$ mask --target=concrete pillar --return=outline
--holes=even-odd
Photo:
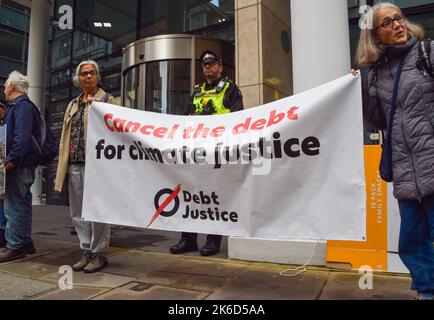
[[[236,66],[236,81],[243,94],[244,104],[246,108],[254,107],[292,95],[292,64],[290,38],[290,5],[288,0],[235,0],[235,7]]]
[[[350,72],[350,54],[348,9],[346,0],[293,0],[289,1],[275,0],[236,0],[236,20],[237,78],[248,108],[304,91],[335,79]],[[252,239],[230,237],[228,241],[228,254],[230,258],[248,260],[303,265],[326,265],[326,240],[319,241],[290,239],[286,240]],[[285,32],[292,34],[289,46],[285,42]]]
[[[236,82],[240,89],[243,95],[243,99],[245,108],[254,107],[263,104],[263,95],[261,90],[262,68],[262,52],[261,47],[262,37],[260,31],[260,5],[258,5],[258,0],[235,0],[235,29],[236,51]]]
[[[294,92],[295,94],[312,88],[330,81],[349,73],[351,67],[349,29],[348,12],[347,0],[291,0],[292,37],[293,57],[293,70]]]
[[[293,72],[294,94],[302,92],[336,79],[349,73],[351,68],[348,5],[347,0],[291,0],[291,22],[293,57]],[[325,265],[327,241],[319,241],[314,244],[317,249],[311,249],[318,252],[314,253],[315,264]],[[304,246],[313,241],[293,240],[287,243],[291,249]]]
[[[45,98],[47,66],[48,33],[50,10],[50,0],[32,0],[31,9],[29,40],[28,67],[27,75],[29,78],[30,84],[28,96],[40,110],[42,114],[44,114],[45,108]],[[41,168],[38,168],[36,172],[36,177],[34,185],[32,186],[33,204],[42,204],[41,193],[42,195],[42,183]]]

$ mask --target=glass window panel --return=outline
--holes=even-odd
[[[6,57],[20,62],[23,58],[23,54],[27,56],[23,53],[27,53],[27,41],[23,36],[6,31],[0,30],[0,43],[8,45],[0,45],[0,56]]]
[[[72,37],[73,33],[71,31],[67,31],[59,32],[55,27],[53,38],[52,48],[51,55],[51,68],[60,68],[65,66],[69,66],[71,59],[71,53]]]
[[[51,93],[50,98],[51,102],[56,102],[69,100],[69,87],[66,88],[54,90]],[[66,106],[65,107],[66,109]]]
[[[91,59],[95,60],[101,57],[108,56],[121,51],[121,49],[113,45],[113,43],[102,38],[80,30],[74,30],[73,41],[73,49],[72,53],[73,63],[77,65],[82,61]],[[82,46],[83,39],[88,39],[89,45],[87,46]]]
[[[129,70],[124,79],[124,93],[125,97],[123,105],[126,107],[137,109],[138,107],[138,92],[140,67],[138,66]]]
[[[113,96],[118,97],[120,96],[121,77],[119,72],[114,74],[104,75],[102,77],[101,85],[104,90],[105,91],[111,93]]]
[[[30,9],[25,9],[21,10],[11,7],[7,4],[3,4],[2,5],[0,1],[0,23],[12,28],[22,31],[28,32],[30,24]]]
[[[234,41],[234,0],[179,0],[175,1],[165,0],[141,0],[140,7],[142,8],[140,16],[140,24],[141,28],[139,33],[141,38],[146,37],[164,34],[185,33],[189,33],[212,36],[217,38]]]
[[[146,93],[145,110],[147,111],[171,114],[183,114],[190,103],[191,82],[190,77],[190,68],[191,64],[190,60],[171,60],[169,61],[162,61],[147,63],[146,70]]]
[[[434,39],[434,12],[430,13],[422,14],[415,15],[412,15],[408,17],[411,21],[423,27],[425,31],[425,38],[427,38]]]
[[[76,11],[75,9],[77,27],[86,32],[91,33],[98,37],[109,40],[120,50],[125,45],[136,40],[137,14],[137,0],[128,0],[124,1],[114,0],[98,0],[94,1],[84,0],[76,0]]]
[[[24,64],[16,60],[0,56],[0,77],[4,78],[4,81],[12,71],[17,70],[25,74],[26,72],[26,64]],[[1,90],[0,92],[2,95],[3,91],[4,90]]]
[[[388,1],[388,2],[392,2],[396,5],[401,8],[405,8],[419,6],[421,5],[434,4],[434,0],[395,0],[393,1]],[[386,2],[386,1],[375,0],[374,3]]]

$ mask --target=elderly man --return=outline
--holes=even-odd
[[[244,109],[242,95],[238,87],[230,80],[222,77],[223,67],[223,59],[211,50],[205,50],[200,57],[205,82],[194,87],[192,98],[191,109],[186,111],[186,115],[202,115],[225,114],[231,112],[239,111]],[[170,247],[171,254],[180,254],[198,250],[197,239],[197,233],[193,233],[183,232],[181,238],[177,244]],[[209,234],[205,245],[201,248],[200,253],[203,256],[210,256],[219,253],[222,236]]]
[[[26,95],[29,85],[28,78],[15,70],[9,76],[4,87],[4,93],[8,103],[8,107],[4,121],[7,126],[7,154],[3,165],[6,172],[6,191],[4,203],[5,213],[7,220],[5,236],[6,242],[6,248],[0,255],[0,262],[10,261],[23,258],[28,254],[35,253],[35,248],[31,239],[32,227],[32,195],[30,190],[35,178],[35,170],[36,166],[34,162],[35,157],[38,153],[37,147],[32,140],[32,134],[40,145],[41,134],[38,119],[38,111]]]

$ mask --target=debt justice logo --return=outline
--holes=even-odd
[[[204,191],[200,191],[197,195],[186,190],[182,190],[181,184],[178,184],[173,190],[169,188],[162,189],[155,194],[154,201],[156,211],[147,227],[148,229],[152,224],[160,215],[167,218],[174,216],[178,211],[181,205],[180,195],[182,191],[182,199],[185,206],[185,213],[181,216],[184,219],[215,221],[230,222],[234,223],[238,222],[238,216],[237,212],[225,210],[220,212],[220,202],[219,197],[216,192],[212,191],[210,195],[206,194]],[[166,211],[169,205],[173,205],[172,209]],[[196,208],[197,206],[201,208]]]

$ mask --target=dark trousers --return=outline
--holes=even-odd
[[[187,241],[196,242],[198,234],[196,233],[183,232],[181,238],[187,240]],[[221,235],[216,235],[208,234],[207,237],[207,241],[212,241],[219,244],[221,243],[222,237]]]
[[[412,278],[412,289],[425,293],[434,294],[434,249],[433,245],[434,237],[434,196],[429,196],[422,199],[422,202],[411,200],[399,200],[399,205],[401,217],[401,223],[399,243],[399,254],[403,262],[410,271]]]

